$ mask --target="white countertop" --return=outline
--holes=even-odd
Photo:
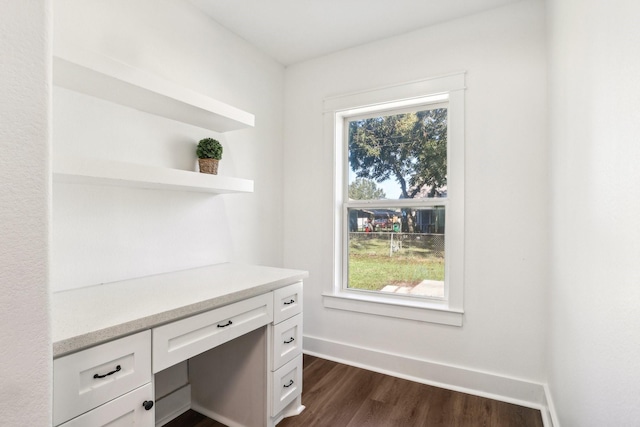
[[[226,263],[182,271],[151,276],[53,293],[52,298],[52,336],[54,358],[103,342],[127,335],[271,291],[308,277],[307,271]]]

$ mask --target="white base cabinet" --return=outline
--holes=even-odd
[[[288,362],[300,356],[302,352],[302,340],[303,336],[302,331],[302,313],[275,325],[273,329],[273,345],[272,352],[273,356],[272,361],[271,370],[274,371]]]
[[[296,281],[292,284],[281,283],[274,288],[243,298],[230,298],[224,294],[225,304],[186,316],[179,316],[149,325],[148,329],[54,358],[53,422],[58,427],[140,426],[147,427],[155,426],[154,375],[175,364],[188,361],[188,384],[182,388],[190,391],[190,407],[230,427],[273,427],[285,417],[299,414],[305,408],[301,403],[302,381],[302,281]],[[164,412],[178,414],[188,400],[178,408],[169,408]],[[165,315],[152,314],[160,319],[166,319]],[[178,281],[184,291],[184,282]]]
[[[302,281],[274,291],[274,324],[271,330],[269,351],[270,363],[269,387],[271,391],[269,394],[270,426],[274,426],[285,417],[299,414],[304,408],[301,402],[302,382]]]
[[[277,417],[284,409],[298,397],[301,396],[302,386],[302,356],[300,355],[272,373],[272,390],[271,394],[272,398],[271,413],[272,417]]]
[[[273,305],[271,293],[248,299],[162,326],[153,329],[153,372],[155,373],[174,365],[254,330],[271,322],[273,317]]]
[[[115,399],[99,407],[73,419],[61,425],[60,427],[155,427],[153,407],[146,410],[144,403],[148,402],[149,396],[153,396],[153,388],[152,384],[148,384]]]
[[[284,418],[299,414],[305,408],[301,403],[302,381],[302,281],[277,289],[269,294],[273,315],[269,324],[214,348],[189,360],[189,381],[192,392],[191,408],[230,427],[273,427]]]
[[[86,349],[54,360],[53,385],[54,390],[53,401],[53,417],[54,425],[60,424],[126,394],[135,389],[151,382],[151,334],[149,330],[135,334]],[[143,401],[153,401],[153,387],[150,391],[131,407],[135,408],[142,407]],[[132,396],[124,400],[131,403]],[[121,402],[117,408],[123,408]],[[101,424],[84,424],[88,425],[103,425]]]

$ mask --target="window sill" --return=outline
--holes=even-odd
[[[408,300],[375,295],[361,295],[353,293],[343,292],[339,293],[323,293],[323,303],[325,307],[329,308],[356,312],[396,318],[455,326],[462,326],[463,311],[450,308],[444,303],[429,301],[422,301]]]

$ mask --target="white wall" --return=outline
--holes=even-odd
[[[207,194],[142,190],[55,183],[53,189],[52,281],[54,290],[84,286],[226,261],[244,262],[279,266],[282,262],[282,140],[284,68],[211,20],[188,2],[177,0],[100,1],[96,0],[54,0],[54,44],[73,44],[102,53],[257,115],[255,128],[222,134],[161,118],[56,87],[54,91],[53,154],[103,158],[196,171],[195,148],[198,140],[209,136],[220,139],[225,148],[219,174],[255,179],[255,193],[212,196]]]
[[[640,311],[637,306],[640,299],[640,196],[640,169],[637,164],[640,157],[640,82],[639,29],[640,3],[633,1],[608,2],[601,0],[555,0],[549,3],[550,97],[553,215],[552,232],[549,339],[549,386],[560,424],[564,427],[635,426],[640,418]]]
[[[545,307],[548,276],[547,253],[549,221],[547,199],[549,184],[547,177],[545,11],[542,1],[526,1],[352,49],[289,67],[286,72],[285,119],[285,265],[310,270],[310,277],[305,284],[305,334],[310,337],[347,344],[418,359],[537,382],[544,381]],[[323,308],[321,293],[332,277],[332,147],[325,144],[323,137],[322,102],[325,97],[426,78],[460,70],[467,70],[466,113],[466,162],[465,313],[463,327],[453,327],[373,316]]]
[[[51,424],[51,353],[49,327],[49,293],[48,278],[49,256],[49,208],[50,85],[50,1],[29,2],[2,0],[0,4],[0,103],[0,344],[0,412],[3,426],[45,426]]]

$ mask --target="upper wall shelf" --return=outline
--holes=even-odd
[[[253,192],[254,184],[252,180],[166,168],[98,159],[88,159],[58,156],[53,159],[53,175],[54,181],[58,182],[128,187],[167,190],[174,190],[211,193],[216,194],[239,193],[248,193]]]
[[[254,115],[175,84],[162,78],[92,51],[68,47],[54,49],[53,64],[53,81],[55,85],[117,103],[156,115],[186,123],[218,132],[225,132],[254,126]]]

